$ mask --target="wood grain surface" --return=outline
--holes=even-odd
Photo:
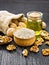
[[[23,57],[22,54],[22,50],[25,48],[17,46],[16,50],[12,52],[8,52],[6,49],[6,46],[4,46],[6,45],[0,46],[0,65],[49,65],[49,56],[46,57],[41,54],[41,50],[44,48],[49,48],[49,46],[44,45],[44,42],[43,45],[38,48],[40,48],[40,52],[36,54],[31,52],[30,51],[28,57]],[[48,30],[49,32],[49,0],[0,0],[0,10],[8,10],[9,12],[16,13],[22,13],[22,11],[25,15],[28,11],[36,11],[34,10],[39,11],[43,12],[44,15],[43,20],[46,22],[47,26],[46,30]],[[29,48],[31,47],[26,47],[28,50],[29,52]],[[13,40],[11,43],[15,44],[14,43]]]

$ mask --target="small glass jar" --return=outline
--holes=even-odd
[[[27,15],[28,19],[27,20],[27,28],[33,29],[35,31],[40,31],[42,28],[42,21],[43,13],[36,11],[30,11],[32,12],[28,12]]]

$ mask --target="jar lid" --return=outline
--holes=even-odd
[[[33,17],[37,18],[38,17],[42,18],[43,14],[42,12],[36,11],[31,11],[27,13],[27,17]]]

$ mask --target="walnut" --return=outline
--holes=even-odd
[[[41,38],[39,38],[35,41],[34,45],[38,45],[36,46],[42,45],[42,42],[44,42],[43,38],[39,37]]]
[[[30,51],[34,52],[38,52],[39,50],[38,46],[32,46],[30,49]]]
[[[49,48],[44,48],[46,49],[42,49],[42,54],[46,56],[49,55]]]
[[[18,26],[26,28],[26,24],[22,22],[21,23],[20,21]]]
[[[15,32],[15,28],[8,28],[7,32],[7,36],[13,37],[13,33]]]
[[[47,42],[44,44],[49,45],[49,41],[45,41]]]
[[[47,31],[43,30],[40,32],[41,37],[42,36],[48,36],[49,34]]]
[[[17,49],[16,48],[16,46],[12,44],[10,45],[9,45],[5,48],[10,51]]]
[[[9,27],[11,28],[15,28],[16,30],[17,25],[15,23],[11,23]]]
[[[28,50],[26,49],[25,48],[22,52],[23,56],[28,56]]]
[[[36,41],[34,45],[39,46],[43,44],[44,43],[42,43],[38,41]]]
[[[3,42],[6,43],[8,42],[7,37],[3,36],[2,39]]]
[[[42,29],[45,29],[46,27],[46,23],[44,22],[42,22]]]
[[[45,36],[44,38],[45,40],[49,40],[49,36]]]
[[[11,38],[7,36],[2,36],[2,41],[3,43],[7,43],[7,42],[11,41]]]

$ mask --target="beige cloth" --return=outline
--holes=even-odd
[[[12,19],[18,19],[23,16],[25,15],[23,14],[16,14],[18,15],[7,12],[9,11],[2,10],[4,11],[0,11],[0,31],[2,31],[5,35],[7,31],[8,27],[9,28],[8,24],[9,25]]]

